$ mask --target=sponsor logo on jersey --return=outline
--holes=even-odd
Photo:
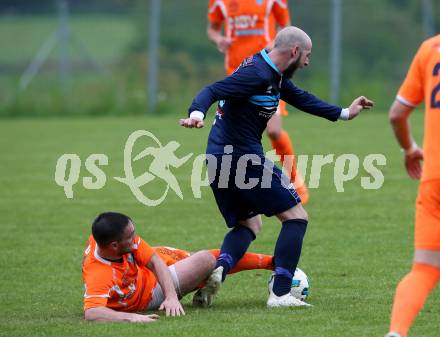
[[[230,17],[228,18],[229,22],[229,26],[231,30],[241,30],[252,29],[256,27],[258,22],[258,16],[259,15],[256,14],[252,15],[239,15],[234,17]]]

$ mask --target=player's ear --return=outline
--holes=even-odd
[[[298,59],[301,55],[301,50],[298,45],[296,46],[295,47],[295,58]]]
[[[116,241],[114,241],[110,243],[110,245],[113,249],[117,249],[118,247],[118,242]]]
[[[299,51],[299,46],[296,45],[292,50],[292,58],[296,59],[298,57]]]

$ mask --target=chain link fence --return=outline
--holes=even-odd
[[[0,4],[0,41],[3,49],[0,55],[0,116],[43,116],[122,115],[147,114],[149,105],[147,76],[151,68],[149,44],[151,25],[151,5],[153,1],[117,0],[70,1],[44,0],[38,2],[2,0]],[[341,66],[339,91],[337,95],[340,104],[347,105],[355,95],[366,94],[377,102],[377,112],[388,108],[405,74],[410,61],[425,36],[440,31],[440,5],[430,0],[417,1],[403,0],[341,0],[341,10],[339,23],[341,28],[339,61]],[[157,102],[153,113],[183,114],[200,87],[224,76],[223,57],[206,37],[208,0],[161,0],[160,4],[157,90],[154,97]],[[297,85],[313,92],[324,99],[331,98],[331,73],[335,74],[332,59],[332,29],[335,0],[288,0],[292,23],[304,29],[313,38],[313,52],[310,66],[296,74],[294,80]]]

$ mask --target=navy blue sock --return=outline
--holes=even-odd
[[[275,248],[274,256],[275,278],[274,276],[273,292],[278,296],[284,295],[290,292],[291,284],[292,279],[300,257],[303,239],[305,234],[308,221],[303,219],[293,219],[282,222],[282,227]]]
[[[224,281],[227,274],[243,256],[246,252],[251,242],[255,239],[255,235],[252,230],[242,225],[238,225],[229,232],[225,236],[215,268],[222,266],[223,270],[222,281]]]

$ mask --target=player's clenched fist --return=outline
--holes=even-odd
[[[204,124],[203,120],[196,118],[193,117],[193,118],[180,119],[180,125],[187,128],[201,128],[205,125]]]

